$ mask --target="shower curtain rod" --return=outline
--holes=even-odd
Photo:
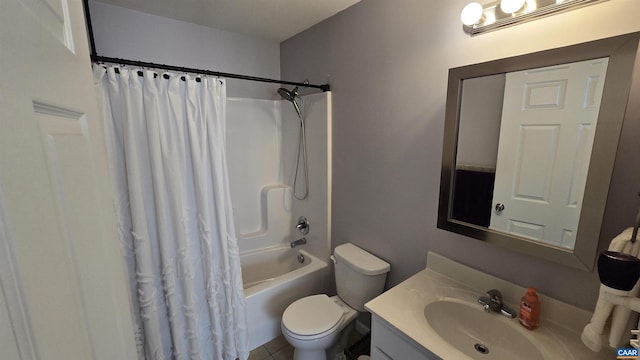
[[[330,84],[325,84],[319,85],[281,80],[250,76],[246,75],[220,72],[161,64],[100,56],[97,54],[91,19],[89,4],[89,0],[83,0],[83,5],[91,56],[90,57],[92,62],[101,63],[108,63],[162,69],[173,71],[198,74],[253,81],[298,86],[298,87],[315,88],[322,90],[323,92],[330,91]]]
[[[191,68],[146,62],[116,58],[107,57],[95,55],[91,55],[91,61],[98,63],[108,63],[143,67],[150,68],[162,69],[179,72],[191,73],[237,79],[286,85],[291,85],[300,87],[315,88],[322,90],[323,92],[330,91],[330,84],[324,84],[320,85],[272,79],[238,74],[219,72],[215,71]]]

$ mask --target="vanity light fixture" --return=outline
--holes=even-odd
[[[483,8],[481,4],[477,2],[471,2],[464,7],[461,13],[460,17],[463,24],[467,26],[472,26],[475,24],[479,23],[484,15],[483,12]]]
[[[608,0],[498,0],[482,5],[477,2],[471,2],[464,7],[461,13],[461,19],[464,31],[472,36],[505,27],[566,11],[572,10],[579,7],[593,4]]]
[[[500,2],[500,9],[503,13],[507,14],[511,14],[515,13],[520,10],[521,10],[525,3],[525,0],[503,0],[501,1]]]

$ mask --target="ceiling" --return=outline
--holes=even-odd
[[[177,0],[95,0],[105,3],[123,7],[151,14],[206,26],[227,31],[244,34],[261,38],[279,43],[360,1],[361,0]]]

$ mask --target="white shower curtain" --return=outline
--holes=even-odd
[[[246,359],[248,355],[247,333],[239,255],[232,214],[225,153],[225,114],[226,88],[223,80],[201,76],[199,83],[193,76],[169,73],[156,75],[150,70],[132,69],[109,67],[94,65],[96,90],[101,104],[110,163],[117,195],[114,202],[119,222],[120,238],[129,273],[139,359]]]

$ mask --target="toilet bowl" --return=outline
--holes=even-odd
[[[291,304],[284,312],[281,324],[282,332],[285,338],[295,349],[294,360],[324,360],[332,357],[332,354],[326,355],[331,351],[332,345],[346,343],[349,331],[345,331],[357,316],[358,312],[340,300],[338,296],[330,297],[324,294],[305,297]]]
[[[336,287],[338,295],[330,297],[325,294],[313,295],[297,300],[290,304],[284,312],[281,323],[281,329],[285,338],[294,348],[294,360],[333,360],[342,354],[347,343],[348,337],[355,324],[354,320],[360,312],[364,311],[364,303],[382,293],[387,274],[391,265],[352,244],[348,243],[336,247],[332,259],[336,265],[335,270]]]

